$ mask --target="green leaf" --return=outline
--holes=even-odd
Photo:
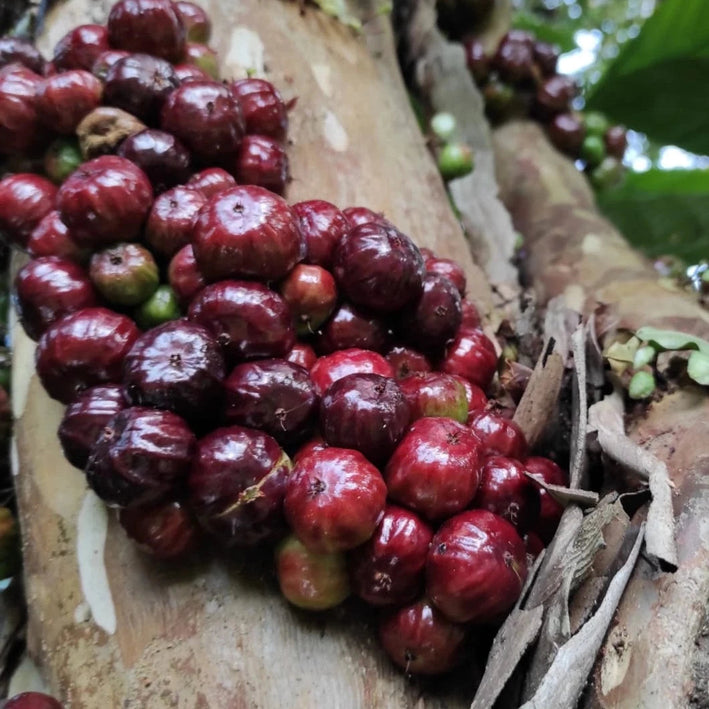
[[[665,171],[657,169],[641,173],[628,173],[623,183],[619,187],[600,191],[597,195],[598,205],[608,218],[613,222],[632,244],[652,257],[671,253],[693,263],[709,256],[709,170],[675,170]]]
[[[547,19],[531,13],[521,10],[514,13],[512,24],[514,28],[530,31],[538,40],[551,43],[558,46],[562,52],[567,52],[577,48],[574,35],[579,26],[570,22],[556,20],[553,24]]]
[[[709,385],[709,355],[699,351],[694,351],[689,357],[687,365],[687,373],[696,383],[703,385]]]
[[[644,24],[637,38],[624,44],[618,56],[587,96],[587,108],[604,112],[614,121],[626,124],[663,144],[674,144],[697,153],[709,153],[709,132],[706,127],[706,116],[709,109],[709,93],[706,88],[709,71],[709,2],[705,0],[664,0]]]
[[[643,341],[648,342],[659,350],[697,350],[709,356],[709,342],[701,338],[685,333],[646,326],[636,331],[636,337]]]

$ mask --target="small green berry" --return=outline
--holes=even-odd
[[[654,361],[657,353],[654,347],[646,345],[638,348],[634,356],[633,363],[633,368],[638,370]]]
[[[160,285],[151,296],[136,309],[135,314],[135,318],[138,325],[144,330],[178,318],[182,315],[176,296],[172,288],[168,285]]]
[[[430,126],[433,133],[437,137],[442,141],[449,141],[454,135],[457,127],[455,118],[451,113],[445,112],[438,112],[430,119]]]
[[[624,172],[624,168],[621,162],[615,158],[611,157],[605,157],[601,163],[590,172],[589,177],[591,183],[595,188],[600,190],[610,188],[616,186],[621,182]]]
[[[605,145],[602,137],[595,135],[587,135],[582,144],[580,152],[580,156],[589,166],[594,167],[600,164],[606,155]]]
[[[473,157],[471,149],[465,143],[448,143],[441,148],[438,157],[438,167],[444,179],[449,180],[461,177],[470,173],[473,168]]]
[[[583,114],[583,120],[586,130],[587,135],[593,135],[602,138],[610,125],[609,121],[604,114],[597,112],[591,111]]]
[[[76,170],[83,161],[79,145],[77,140],[72,138],[58,138],[51,143],[46,152],[44,158],[44,168],[48,178],[56,184],[60,184],[72,173]]]
[[[634,374],[629,383],[628,390],[628,394],[631,399],[638,400],[646,399],[654,393],[656,385],[654,377],[651,373],[644,371],[639,371]]]

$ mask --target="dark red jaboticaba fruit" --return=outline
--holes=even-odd
[[[24,692],[11,697],[4,705],[4,709],[63,709],[62,704],[54,698],[46,694],[38,692]]]
[[[31,339],[38,340],[49,326],[62,317],[72,312],[97,305],[97,294],[84,269],[73,261],[55,256],[48,256],[30,260],[18,273],[15,279],[15,286],[19,317],[25,331]]]
[[[559,503],[545,490],[537,486],[538,492],[541,502],[539,517],[537,522],[532,529],[540,538],[544,544],[549,544],[555,533],[564,510],[563,506]],[[568,475],[553,461],[544,457],[528,457],[524,463],[524,467],[527,472],[549,484],[563,486],[568,485]]]
[[[141,52],[163,58],[171,62],[176,62],[182,59],[184,53],[186,38],[186,30],[179,12],[172,0],[120,0],[113,5],[109,15],[107,25],[109,41],[112,47],[133,52]]]
[[[524,461],[528,453],[528,446],[523,432],[514,421],[503,418],[489,411],[482,411],[473,418],[469,425],[471,429],[482,442],[483,450],[486,455],[499,455]]]
[[[488,510],[503,517],[513,524],[521,536],[533,529],[538,519],[540,508],[540,497],[537,485],[527,477],[523,464],[516,460],[500,456],[492,456],[486,460],[481,469],[480,484],[473,503],[474,507]]]
[[[187,244],[174,255],[168,267],[168,280],[180,304],[184,308],[188,307],[193,298],[205,287],[206,283],[196,264],[191,244]]]
[[[83,164],[63,183],[57,194],[57,208],[63,221],[67,224],[75,241],[82,246],[100,247],[121,241],[131,241],[137,239],[153,202],[153,191],[148,178],[143,171],[127,159],[113,155],[104,155]]]
[[[42,139],[47,133],[42,129],[36,105],[36,90],[42,78],[23,65],[11,64],[0,70],[0,155],[16,155],[29,151],[41,144]]]
[[[93,447],[109,421],[117,414],[128,406],[123,394],[122,386],[117,384],[97,385],[84,391],[66,408],[58,430],[58,436],[65,456],[70,463],[80,469],[84,468]]]
[[[232,169],[237,180],[240,184],[255,185],[263,187],[277,194],[283,194],[289,178],[289,164],[286,150],[280,142],[267,136],[253,135],[245,135],[242,140],[235,162]]]
[[[39,223],[31,233],[27,241],[26,247],[29,254],[34,257],[49,256],[57,256],[69,259],[81,264],[87,260],[89,252],[79,247],[71,238],[69,231],[56,210],[51,210]]]
[[[250,546],[272,540],[284,533],[283,502],[287,481],[291,471],[290,459],[271,436],[256,430],[239,426],[232,426],[214,431],[198,441],[197,450],[189,480],[189,503],[203,526],[226,546]]]
[[[198,160],[206,164],[219,164],[226,163],[236,155],[244,133],[243,118],[239,104],[227,87],[220,83],[211,81],[192,81],[185,83],[170,93],[162,107],[160,122],[160,128],[165,131],[174,134]]]
[[[211,21],[204,9],[194,3],[182,0],[179,0],[173,4],[180,17],[185,28],[188,40],[194,42],[207,42],[211,34]]]
[[[87,463],[85,471],[88,484],[100,498],[110,506],[119,507],[135,507],[178,496],[188,476],[194,453],[196,439],[184,420],[172,412],[140,407],[131,407],[123,410],[110,420],[95,445]]]
[[[159,195],[153,203],[145,228],[145,240],[154,252],[160,256],[171,257],[190,243],[193,228],[200,210],[207,200],[200,191],[183,186],[176,186]]]
[[[447,672],[458,666],[463,658],[463,648],[466,637],[466,627],[446,619],[429,601],[423,599],[397,610],[382,618],[379,628],[379,638],[385,650],[394,663],[408,674],[435,675]]]
[[[31,173],[18,173],[4,178],[0,182],[0,235],[5,240],[21,248],[25,248],[30,235],[39,224],[41,220],[53,210],[58,188],[45,178]],[[0,125],[0,134],[2,129]]]
[[[338,380],[348,375],[356,373],[369,373],[378,374],[385,377],[394,377],[394,372],[390,364],[382,355],[365,349],[351,348],[320,357],[311,368],[310,375],[318,395],[322,396],[331,385]]]
[[[224,357],[217,341],[204,326],[180,318],[150,329],[139,337],[125,357],[123,379],[126,397],[132,404],[168,409],[174,411],[190,421],[197,423],[215,419],[223,396],[223,382],[225,375]]]
[[[373,605],[400,605],[412,601],[423,589],[424,569],[430,543],[433,533],[430,527],[411,511],[392,505],[385,507],[384,515],[373,535],[365,544],[353,550],[350,556],[350,568],[353,591],[362,599]]]
[[[465,328],[461,327],[452,343],[447,347],[445,356],[440,365],[440,370],[461,376],[484,389],[488,387],[494,376],[497,366],[497,355],[492,343],[482,330]]]
[[[44,78],[37,88],[36,105],[40,120],[52,131],[64,134],[72,134],[83,117],[99,105],[103,91],[103,87],[99,79],[86,70],[75,69],[67,71]]]
[[[207,200],[219,193],[236,186],[236,182],[233,176],[221,168],[215,167],[210,167],[196,173],[187,181],[186,187],[199,191]]]
[[[19,63],[37,74],[42,75],[44,72],[46,62],[42,56],[32,43],[24,39],[17,37],[5,36],[7,37],[0,37],[0,68],[13,63]]]
[[[447,417],[462,423],[467,422],[468,412],[468,401],[465,387],[461,378],[441,372],[418,372],[398,380],[399,385],[406,398],[410,408],[412,421],[425,417]]]
[[[141,550],[158,559],[173,559],[182,558],[197,550],[199,546],[201,531],[192,513],[182,502],[170,501],[141,507],[120,509],[118,518],[128,537],[138,545]]]
[[[283,359],[263,359],[237,365],[225,380],[224,384],[226,401],[225,416],[228,422],[260,429],[271,435],[283,445],[290,444],[304,439],[310,432],[313,426],[318,403],[318,398],[306,369]]]
[[[109,50],[108,32],[106,26],[94,24],[84,24],[74,28],[61,38],[55,47],[52,61],[58,72],[70,69],[83,69],[91,72],[94,63],[100,54]]]
[[[37,373],[45,389],[51,397],[65,403],[70,403],[85,389],[103,383],[119,383],[122,377],[123,359],[141,332],[130,318],[104,308],[86,308],[70,314],[52,324],[40,338],[36,351],[35,361]]]
[[[300,229],[306,244],[306,250],[305,261],[328,269],[332,267],[335,248],[346,232],[350,230],[350,225],[344,214],[334,205],[323,200],[310,200],[293,204],[292,209],[295,213],[299,221]]]
[[[295,466],[287,488],[284,504],[287,519],[294,532],[307,548],[314,552],[325,553],[348,550],[360,545],[372,536],[383,514],[386,497],[386,487],[379,471],[358,451],[333,447],[327,447],[304,455]]]
[[[413,423],[389,460],[384,475],[391,499],[417,512],[430,520],[443,519],[463,510],[473,500],[479,484],[481,451],[480,441],[465,426],[449,418],[436,417],[419,419]]]
[[[358,450],[377,465],[385,464],[404,433],[410,421],[410,410],[405,397],[394,379],[371,373],[354,373],[339,379],[326,390],[320,403],[320,427],[324,438],[329,445]]]
[[[392,339],[392,334],[386,321],[379,316],[356,308],[347,302],[343,302],[326,322],[317,336],[315,343],[317,350],[322,354],[328,354],[340,350],[356,348],[384,353],[390,346]]]
[[[449,619],[456,622],[497,623],[513,605],[521,592],[527,573],[526,551],[524,543],[514,527],[506,520],[486,510],[470,510],[446,520],[433,537],[426,568],[426,593],[438,609]]]
[[[284,141],[287,133],[288,121],[287,111],[280,95],[276,88],[268,81],[256,78],[247,78],[232,82],[229,87],[240,103],[244,117],[247,134],[254,134],[268,136],[276,140]]]
[[[394,312],[421,296],[425,271],[423,257],[410,238],[393,227],[371,222],[355,227],[342,238],[335,249],[333,272],[340,289],[354,304],[379,312]]]
[[[282,279],[303,258],[305,246],[296,216],[284,199],[259,186],[246,185],[232,188],[211,198],[198,217],[193,233],[192,244],[198,266],[208,281],[214,281],[226,278],[251,278],[269,281]]]
[[[189,319],[206,327],[223,347],[228,359],[233,361],[269,357],[283,357],[295,344],[295,335],[290,310],[279,294],[256,282],[227,280],[211,284],[200,291],[193,299],[189,309]]]

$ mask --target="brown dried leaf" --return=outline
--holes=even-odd
[[[589,428],[596,431],[599,444],[606,455],[648,481],[652,499],[648,512],[646,536],[647,554],[656,560],[665,571],[676,570],[678,562],[674,530],[674,514],[672,504],[672,484],[666,464],[649,451],[641,447],[625,434],[623,419],[623,402],[620,392],[616,389],[613,393],[591,407],[589,411]]]
[[[582,507],[590,507],[594,506],[598,503],[599,497],[598,493],[591,491],[570,488],[568,487],[550,484],[525,471],[528,478],[541,488],[545,490],[558,502],[565,507],[573,503],[577,504]]]
[[[629,528],[626,538],[626,547],[632,542],[626,561],[610,583],[608,590],[597,612],[583,627],[560,648],[552,664],[533,697],[523,705],[521,709],[574,708],[585,685],[608,628],[638,557],[644,536],[644,526]]]
[[[542,437],[555,409],[561,387],[564,371],[564,356],[557,351],[554,340],[548,340],[530,378],[528,385],[516,410],[513,419],[520,427],[525,435],[530,448],[534,447]]]
[[[570,456],[570,487],[577,488],[586,483],[587,453],[586,446],[588,409],[587,392],[587,351],[586,338],[587,327],[579,326],[571,337],[571,344],[574,361],[572,395],[572,422]]]

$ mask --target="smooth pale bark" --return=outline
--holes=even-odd
[[[29,612],[29,649],[57,694],[73,709],[104,707],[318,707],[466,706],[472,697],[475,673],[465,670],[462,679],[430,692],[395,669],[377,645],[374,616],[353,602],[341,612],[311,616],[295,612],[279,595],[268,560],[235,554],[208,557],[187,568],[175,568],[146,559],[128,542],[115,520],[87,489],[83,475],[64,460],[55,435],[63,407],[47,398],[33,372],[33,345],[16,325],[13,394],[16,419],[15,470],[25,549],[25,571]],[[213,44],[221,56],[223,77],[242,76],[249,69],[272,80],[287,100],[296,99],[289,132],[292,181],[286,198],[291,202],[314,198],[327,199],[340,206],[363,205],[382,212],[421,245],[460,261],[466,268],[469,292],[484,313],[489,311],[491,298],[485,278],[475,266],[412,113],[398,72],[387,18],[377,17],[373,7],[361,36],[314,8],[268,0],[214,0],[201,3],[214,20]],[[51,46],[68,29],[81,23],[106,20],[108,2],[72,0],[58,5],[49,18],[41,47],[51,56]]]

